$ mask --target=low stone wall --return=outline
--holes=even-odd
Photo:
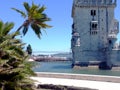
[[[96,70],[100,69],[99,66],[100,65],[93,65],[83,66],[75,65],[74,64],[73,69],[80,69],[78,70],[87,69],[89,70],[98,69]],[[104,69],[104,68],[100,70],[108,70],[116,71],[120,71],[120,66],[112,66],[112,68],[110,69]]]
[[[90,70],[93,69],[91,70],[95,69],[99,69],[98,65],[90,66],[92,65],[86,66],[88,67],[83,67],[75,65],[73,68],[74,69],[80,69],[78,70],[86,69]]]
[[[79,74],[72,74],[58,73],[46,73],[40,72],[36,72],[36,73],[38,77],[42,77],[55,78],[60,78],[71,79],[84,80],[98,81],[111,82],[120,83],[120,77],[112,76],[105,76],[97,75],[93,75]]]

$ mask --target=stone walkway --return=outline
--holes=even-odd
[[[35,80],[35,85],[37,86],[39,84],[46,84],[61,85],[69,86],[82,87],[94,89],[101,90],[120,90],[120,77],[111,76],[107,76],[93,75],[76,74],[67,74],[61,73],[63,74],[59,73],[49,73],[39,72],[41,73],[35,72],[37,73],[37,77],[31,77],[31,79]]]
[[[57,78],[53,78],[41,77],[32,77],[30,78],[37,81],[35,82],[36,86],[39,84],[47,84],[60,85],[71,86],[78,87],[89,88],[99,90],[120,90],[120,83],[105,82],[97,81],[82,80],[70,79]]]
[[[48,73],[40,72],[36,72],[38,77],[42,77],[51,78],[59,78],[70,79],[83,80],[97,81],[108,82],[120,83],[120,77],[114,76],[106,76],[98,75],[94,75],[80,74],[73,74],[59,73]]]

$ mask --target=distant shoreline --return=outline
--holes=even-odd
[[[61,57],[34,57],[28,60],[31,61],[33,61],[44,62],[42,61],[46,62],[59,61],[72,61],[72,59],[71,58]]]

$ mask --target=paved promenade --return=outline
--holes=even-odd
[[[93,89],[102,90],[120,90],[120,77],[108,76],[91,75],[87,75],[79,74],[81,75],[72,74],[68,74],[52,73],[36,73],[39,75],[36,77],[32,77],[30,78],[36,81],[35,83],[36,85],[41,84],[47,84],[62,85],[70,86],[81,87],[85,87]],[[98,78],[100,79],[97,79]]]
[[[32,79],[38,81],[34,84],[38,85],[39,84],[46,84],[61,85],[71,86],[80,87],[85,87],[93,89],[102,90],[120,90],[120,83],[105,82],[96,81],[82,80],[69,79],[57,78],[53,78],[39,77],[31,77]]]
[[[107,76],[99,75],[95,75],[81,74],[70,74],[66,73],[68,74],[64,73],[48,73],[40,72],[36,72],[38,77],[42,77],[53,78],[58,78],[71,79],[84,80],[98,81],[109,82],[120,83],[120,77],[114,76]]]

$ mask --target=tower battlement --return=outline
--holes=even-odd
[[[74,0],[74,5],[79,6],[110,6],[111,5],[116,6],[116,0]]]

